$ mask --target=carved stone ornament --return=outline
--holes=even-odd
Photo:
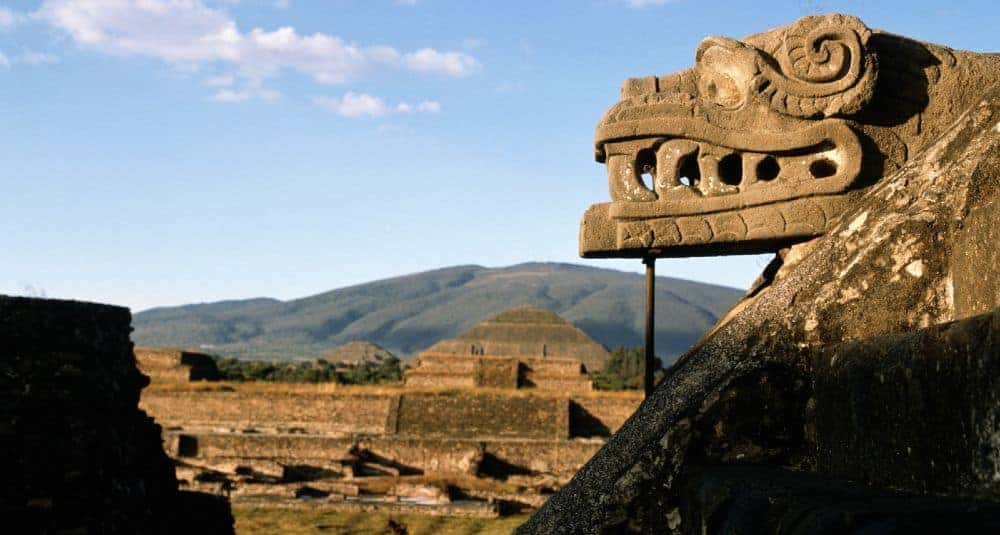
[[[788,26],[738,40],[709,36],[696,48],[694,68],[670,75],[629,79],[623,83],[621,100],[604,114],[595,133],[595,160],[607,165],[611,202],[591,206],[581,222],[580,251],[583,257],[669,257],[774,252],[788,245],[822,235],[863,190],[900,168],[1000,78],[997,56],[952,50],[869,29],[855,16],[838,15],[808,16]]]

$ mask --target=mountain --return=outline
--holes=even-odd
[[[502,268],[456,266],[362,284],[289,301],[261,298],[152,309],[135,314],[133,339],[138,345],[191,347],[227,356],[285,360],[313,358],[353,340],[369,340],[406,359],[444,338],[455,337],[479,322],[514,306],[535,306],[551,310],[574,323],[606,347],[642,345],[644,334],[644,277],[639,274],[569,264],[528,263]],[[694,343],[743,293],[737,289],[659,276],[656,297],[656,353],[668,363]]]

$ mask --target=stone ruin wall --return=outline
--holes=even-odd
[[[519,369],[519,362],[513,359],[485,359],[481,358],[476,360],[475,372],[475,385],[481,387],[515,389],[518,387]]]
[[[470,356],[425,352],[420,355],[418,367],[407,370],[405,376],[406,386],[420,388],[471,388],[476,387],[513,389],[522,388],[535,388],[541,390],[567,392],[587,392],[593,389],[588,375],[582,372],[581,361],[568,358],[543,358],[528,356]]]
[[[214,380],[218,379],[218,369],[212,357],[208,355],[174,348],[144,347],[135,347],[134,351],[138,368],[144,374],[157,381],[183,381]]]
[[[453,388],[468,389],[477,387],[475,374],[469,373],[462,373],[442,372],[433,374],[413,373],[409,373],[414,370],[407,370],[405,381],[406,387],[430,389],[449,389]]]
[[[477,386],[477,375],[478,359],[469,357],[456,357],[452,355],[440,355],[429,353],[425,353],[418,357],[418,366],[405,371],[405,386],[416,388],[473,388]]]
[[[0,296],[0,397],[0,431],[4,444],[5,482],[0,508],[5,518],[20,524],[23,533],[232,533],[232,519],[227,502],[208,495],[179,491],[172,464],[161,446],[160,427],[137,406],[141,390],[149,380],[137,371],[130,341],[130,315],[127,309],[86,303]]]
[[[167,451],[184,465],[233,474],[239,466],[282,478],[297,465],[349,475],[361,460],[394,467],[405,473],[468,473],[513,470],[517,473],[547,474],[567,479],[602,446],[605,437],[619,428],[640,402],[640,398],[593,394],[573,397],[510,395],[486,392],[381,394],[362,395],[339,393],[312,394],[267,392],[179,391],[151,391],[143,395],[142,406],[165,425],[164,442]],[[177,472],[185,480],[197,472],[184,468]]]
[[[341,472],[349,465],[356,464],[356,457],[382,461],[383,465],[396,467],[403,473],[426,473],[463,474],[474,470],[485,457],[499,464],[519,470],[569,477],[601,447],[602,441],[573,440],[518,440],[487,438],[480,439],[356,436],[281,435],[235,433],[190,433],[182,431],[167,431],[164,436],[168,451],[184,463],[232,472],[237,465],[281,477],[286,466],[307,466]]]
[[[574,398],[480,393],[407,394],[368,394],[196,391],[153,391],[143,394],[140,406],[166,428],[182,428],[190,430],[245,430],[331,434],[350,434],[465,437],[504,437],[553,439],[610,434],[620,427],[641,401],[636,397],[581,395]],[[604,429],[604,434],[584,431],[594,426]]]
[[[521,373],[520,381],[521,385],[545,390],[567,392],[574,392],[589,391],[593,389],[589,376],[582,372],[582,364],[577,359],[555,358],[542,358],[530,357],[520,359]]]
[[[633,398],[595,397],[579,396],[571,399],[569,406],[570,428],[570,435],[579,437],[608,436],[617,431],[636,410],[640,400]]]
[[[384,434],[390,415],[390,408],[395,405],[394,396],[381,395],[319,394],[268,392],[264,393],[205,391],[162,391],[143,394],[140,407],[153,415],[164,427],[253,429],[264,430],[300,430],[315,433],[361,433]]]
[[[478,393],[473,394],[437,395],[403,395],[400,400],[396,433],[403,436],[438,436],[454,438],[497,437],[564,439],[569,438],[568,400],[564,398],[522,397]]]

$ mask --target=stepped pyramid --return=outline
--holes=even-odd
[[[326,353],[321,357],[331,363],[349,366],[354,366],[362,364],[376,364],[384,361],[390,358],[395,358],[391,352],[376,344],[368,341],[358,340],[360,341],[353,341],[335,348]]]
[[[420,386],[520,388],[534,388],[560,390],[590,390],[592,385],[586,373],[602,370],[610,356],[606,349],[575,326],[551,311],[530,307],[522,307],[508,310],[491,319],[481,322],[460,336],[438,342],[418,356],[415,369],[407,370],[405,379],[408,386]]]
[[[152,347],[135,346],[134,351],[137,366],[141,372],[155,381],[179,381],[218,380],[219,371],[214,360],[210,355],[174,348]]]

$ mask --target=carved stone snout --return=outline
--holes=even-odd
[[[595,136],[597,159],[608,164],[610,195],[614,202],[651,202],[746,194],[768,185],[771,194],[753,194],[743,199],[743,205],[844,191],[857,176],[862,156],[857,137],[842,120],[832,118],[856,112],[871,100],[877,71],[874,53],[865,48],[872,33],[856,18],[840,15],[806,17],[788,27],[758,37],[752,42],[719,37],[705,38],[696,51],[694,68],[675,75],[628,80],[623,87],[623,99],[603,116]],[[704,210],[715,209],[711,201],[703,205]]]
[[[672,128],[664,121],[658,121],[657,131],[675,130],[679,137],[647,137],[605,144],[605,150],[611,196],[617,209],[613,212],[635,216],[652,216],[704,212],[842,192],[856,179],[861,169],[862,151],[857,135],[841,120],[827,120],[796,132],[756,135],[724,130],[687,120],[676,119]]]
[[[709,36],[696,48],[694,68],[670,75],[630,79],[622,86],[622,100],[603,115],[595,135],[596,160],[607,165],[611,203],[592,209],[581,228],[581,251],[588,256],[643,256],[653,249],[661,256],[681,256],[730,252],[761,252],[822,233],[843,206],[861,172],[865,155],[852,117],[872,101],[878,66],[874,51],[867,46],[872,33],[858,18],[841,15],[805,17],[791,25],[741,40]]]

